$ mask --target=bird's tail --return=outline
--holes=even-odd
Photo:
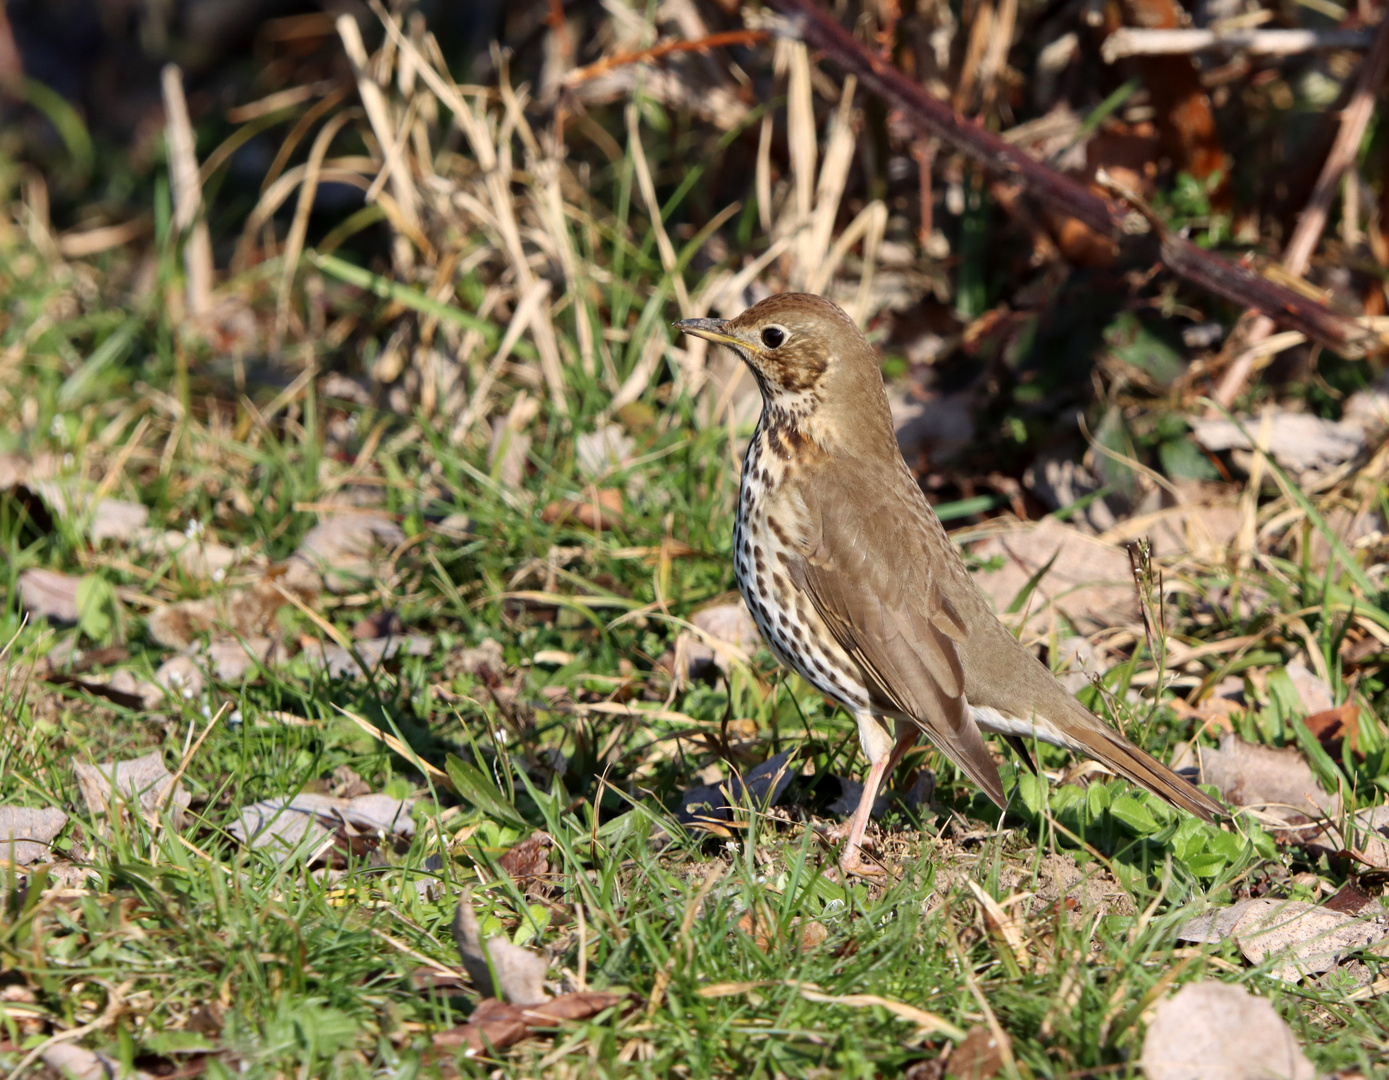
[[[1102,722],[1096,722],[1070,734],[1084,744],[1086,754],[1101,762],[1120,775],[1154,793],[1168,802],[1209,822],[1229,815],[1229,811],[1197,787],[1124,738],[1121,734]]]

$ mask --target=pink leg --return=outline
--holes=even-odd
[[[860,802],[852,819],[847,842],[839,861],[844,873],[862,876],[877,876],[883,873],[881,868],[863,863],[861,852],[862,844],[871,815],[872,808],[884,779],[892,773],[903,757],[918,741],[921,732],[913,725],[898,725],[896,741],[891,754],[870,765],[870,772],[866,778]]]

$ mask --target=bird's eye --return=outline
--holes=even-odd
[[[786,338],[786,333],[782,328],[775,326],[769,326],[764,329],[761,334],[761,339],[764,345],[770,349],[775,349],[783,344]]]

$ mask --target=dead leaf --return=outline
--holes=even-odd
[[[1293,685],[1305,712],[1309,714],[1319,713],[1332,709],[1334,705],[1334,698],[1329,685],[1299,660],[1293,660],[1283,668]]]
[[[83,798],[89,812],[95,816],[108,815],[114,807],[117,813],[133,801],[147,819],[156,814],[161,806],[167,807],[174,829],[182,829],[185,809],[191,804],[191,796],[180,784],[170,793],[175,779],[164,766],[162,753],[156,750],[137,758],[119,762],[108,761],[99,765],[77,761],[73,766]]]
[[[67,824],[68,816],[58,808],[35,808],[0,805],[0,861],[8,861],[14,866],[25,866],[50,859],[52,855],[51,843]]]
[[[73,1080],[106,1080],[110,1077],[124,1074],[117,1061],[113,1058],[98,1053],[72,1042],[60,1042],[47,1047],[41,1053],[41,1059],[47,1067],[60,1076]],[[134,1080],[152,1080],[152,1074],[142,1070],[136,1070],[131,1074]]]
[[[1224,734],[1217,749],[1198,747],[1201,782],[1214,784],[1226,800],[1233,805],[1254,808],[1284,820],[1295,814],[1312,819],[1320,813],[1333,814],[1340,798],[1323,791],[1303,755],[1293,747],[1274,748],[1246,742],[1233,734]]]
[[[262,666],[271,667],[275,659],[278,643],[269,637],[254,635],[246,638],[218,638],[209,642],[203,654],[213,677],[218,682],[236,684],[243,682],[247,677],[258,675]]]
[[[465,1048],[469,1056],[485,1052],[488,1047],[499,1050],[522,1040],[536,1030],[556,1027],[565,1022],[586,1019],[627,1000],[621,995],[599,992],[583,992],[566,994],[533,1006],[521,1007],[492,998],[481,1001],[467,1024],[436,1033],[432,1042],[436,1049]]]
[[[498,866],[523,887],[534,884],[537,879],[544,878],[549,872],[548,852],[552,844],[550,837],[543,833],[537,832],[527,839],[515,845],[503,854],[498,861]]]
[[[1051,566],[1041,578],[1024,607],[1028,614],[1027,628],[1030,633],[1048,633],[1056,615],[1062,616],[1082,635],[1111,627],[1137,624],[1139,616],[1128,555],[1123,550],[1101,542],[1049,517],[1034,525],[1013,525],[972,545],[971,554],[982,560],[1002,559],[1001,568],[976,572],[975,580],[1002,616],[1031,580],[1050,560]]]
[[[217,596],[181,601],[155,609],[147,618],[146,628],[157,643],[168,649],[185,649],[203,635],[218,631],[223,635],[246,638],[276,635],[278,611],[288,603],[276,586],[277,582],[288,590],[306,598],[314,595],[284,584],[289,575],[267,576],[247,587],[227,590]]]
[[[513,1005],[531,1005],[547,1001],[549,997],[543,983],[549,965],[544,958],[499,936],[488,939],[484,948],[477,919],[472,907],[471,889],[464,891],[457,907],[453,925],[455,940],[464,966],[482,996],[502,998]]]
[[[575,440],[576,465],[581,476],[590,481],[599,481],[611,473],[625,468],[631,463],[636,447],[635,441],[618,424],[608,423],[594,430],[580,433]]]
[[[560,524],[574,522],[593,530],[610,530],[621,524],[624,504],[622,492],[617,489],[605,488],[588,491],[585,498],[555,500],[546,505],[541,514],[542,521],[548,524]]]
[[[77,592],[80,581],[79,577],[39,568],[31,568],[21,572],[18,577],[17,586],[21,606],[30,614],[64,623],[75,624],[79,617]]]
[[[108,540],[122,544],[134,542],[148,524],[149,510],[145,505],[117,499],[102,498],[94,507],[88,535],[91,542],[96,545]]]
[[[1339,706],[1310,715],[1303,721],[1308,730],[1333,758],[1340,758],[1342,744],[1348,740],[1352,751],[1356,751],[1359,731],[1359,706],[1350,701]]]
[[[492,639],[487,639],[475,647],[454,648],[444,660],[444,677],[451,680],[463,674],[480,679],[488,685],[495,685],[507,673],[503,651],[500,643]]]
[[[1302,484],[1313,483],[1359,457],[1366,447],[1364,430],[1356,424],[1330,421],[1308,414],[1271,409],[1266,415],[1239,417],[1239,424],[1222,418],[1189,417],[1188,421],[1197,442],[1211,452],[1232,451],[1233,462],[1247,473],[1251,470],[1253,456],[1250,436],[1259,440],[1268,431],[1267,447],[1274,461]]]
[[[416,827],[410,812],[414,801],[377,794],[360,795],[349,799],[307,792],[295,796],[270,798],[242,807],[237,821],[227,827],[230,834],[255,849],[270,851],[276,858],[283,859],[303,846],[310,864],[322,857],[337,841],[340,835],[349,841],[356,836],[377,837],[383,835],[413,836]]]
[[[1313,1080],[1317,1073],[1298,1046],[1292,1032],[1267,1000],[1255,997],[1240,987],[1213,982],[1196,982],[1183,987],[1177,994],[1159,1003],[1142,1045],[1141,1064],[1150,1080],[1268,1080],[1269,1076],[1296,1080]]]
[[[976,882],[970,878],[967,883],[980,906],[984,922],[992,936],[1011,952],[1022,971],[1031,971],[1032,959],[1027,947],[1022,925],[1016,914],[1012,915]]]
[[[489,469],[507,490],[516,491],[521,489],[525,476],[528,455],[532,444],[532,437],[527,430],[539,412],[539,402],[523,391],[517,395],[506,417],[494,417],[492,421],[492,436],[488,460]]]
[[[961,1080],[989,1080],[1001,1071],[1004,1061],[1004,1048],[999,1045],[995,1033],[985,1026],[977,1025],[969,1030],[965,1038],[951,1053],[945,1068],[946,1075]]]
[[[783,751],[741,776],[735,775],[722,782],[698,786],[685,792],[676,811],[676,820],[686,827],[701,828],[719,835],[730,835],[722,824],[733,821],[733,808],[750,805],[769,808],[775,806],[796,772],[792,762],[795,751]]]
[[[148,556],[162,559],[172,557],[184,575],[202,581],[222,581],[243,559],[236,549],[205,537],[199,529],[191,527],[188,531],[168,530],[141,530],[135,537],[138,548]]]
[[[203,670],[191,655],[182,654],[170,658],[163,663],[155,674],[155,682],[174,698],[189,701],[196,700],[204,692],[206,681]]]
[[[1248,962],[1261,965],[1271,958],[1287,957],[1269,969],[1270,977],[1297,983],[1304,975],[1326,972],[1352,953],[1369,948],[1389,937],[1389,929],[1375,921],[1358,918],[1346,912],[1299,901],[1259,898],[1249,899],[1188,921],[1178,933],[1179,940],[1212,943],[1233,937]]]
[[[1351,836],[1342,835],[1340,817],[1317,823],[1314,831],[1303,831],[1300,841],[1307,847],[1314,848],[1319,846],[1329,848],[1333,853],[1349,852],[1364,865],[1360,868],[1378,871],[1389,870],[1389,804],[1359,810],[1351,820]]]
[[[420,656],[429,654],[433,648],[433,639],[418,633],[355,642],[355,655],[344,647],[311,639],[306,642],[303,651],[304,658],[311,666],[324,668],[333,678],[360,679],[366,675],[358,661],[358,656],[373,673],[386,661],[398,655]]]
[[[690,618],[690,623],[704,633],[704,637],[683,631],[677,642],[677,656],[683,652],[689,677],[697,678],[716,670],[728,673],[734,661],[746,662],[761,647],[762,638],[744,602],[740,598],[729,602],[715,604],[696,611]]]
[[[352,591],[373,580],[388,563],[391,551],[406,540],[404,532],[393,520],[373,514],[352,512],[327,517],[306,534],[290,561],[302,564],[319,574],[328,590],[338,594]]]

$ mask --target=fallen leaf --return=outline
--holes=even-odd
[[[1356,751],[1359,731],[1359,706],[1351,702],[1347,702],[1342,705],[1309,715],[1303,722],[1311,734],[1332,757],[1339,759],[1343,742],[1348,741],[1352,751]]]
[[[1321,788],[1303,755],[1293,747],[1275,748],[1246,742],[1233,734],[1224,734],[1218,748],[1198,747],[1198,753],[1201,782],[1214,784],[1226,800],[1233,805],[1255,808],[1284,820],[1293,814],[1310,818],[1322,814],[1332,814],[1340,799]]]
[[[1197,982],[1186,986],[1157,1005],[1154,1017],[1145,1035],[1140,1062],[1150,1080],[1266,1080],[1274,1076],[1290,1080],[1313,1080],[1317,1073],[1298,1046],[1292,1032],[1267,1000],[1253,996],[1241,987],[1212,982]]]
[[[488,460],[489,471],[510,491],[519,491],[524,480],[528,456],[532,443],[532,437],[526,429],[532,423],[539,411],[539,402],[522,391],[514,401],[506,417],[496,416],[492,421],[492,436]]]
[[[699,609],[691,616],[690,623],[704,634],[698,635],[685,631],[677,642],[677,655],[684,654],[688,675],[697,678],[717,670],[727,673],[735,661],[746,663],[762,644],[762,638],[745,603],[740,599]]]
[[[1268,450],[1275,462],[1303,485],[1313,483],[1360,456],[1366,448],[1365,431],[1357,424],[1325,420],[1309,414],[1270,409],[1265,415],[1239,417],[1239,423],[1221,418],[1188,417],[1195,440],[1211,452],[1233,451],[1233,462],[1247,473],[1251,470],[1253,457],[1251,438],[1262,439],[1266,430]]]
[[[175,780],[164,766],[162,753],[156,750],[138,758],[118,762],[110,760],[99,765],[77,761],[73,766],[83,798],[89,812],[95,816],[107,815],[114,809],[118,812],[133,801],[146,817],[155,814],[161,805],[167,807],[174,829],[181,829],[185,812],[191,801],[191,796],[180,784],[170,792]]]
[[[268,798],[242,807],[237,820],[227,827],[231,835],[255,849],[268,850],[280,860],[305,846],[309,862],[315,861],[336,843],[338,837],[397,835],[408,838],[414,835],[415,824],[411,814],[413,800],[395,798],[380,794],[367,794],[348,799],[314,793],[304,792],[296,796]]]
[[[464,675],[480,679],[489,685],[496,685],[507,671],[502,646],[494,639],[486,639],[477,646],[452,649],[444,661],[444,678],[451,679]]]
[[[1023,607],[1028,613],[1027,629],[1031,633],[1048,633],[1055,616],[1064,616],[1077,633],[1084,635],[1112,627],[1138,624],[1139,614],[1128,556],[1123,550],[1101,542],[1049,517],[1034,525],[1014,525],[986,537],[971,546],[971,554],[981,560],[1001,559],[1003,565],[995,570],[982,570],[973,575],[1000,615],[1004,615],[1034,577],[1050,563]]]
[[[429,654],[433,648],[433,639],[418,633],[356,642],[352,652],[337,644],[327,644],[310,638],[303,649],[303,657],[311,666],[324,668],[333,678],[360,679],[366,675],[358,661],[358,656],[373,673],[386,661],[398,655],[420,656]]]
[[[157,643],[168,649],[185,649],[203,635],[218,631],[224,636],[252,638],[276,635],[278,611],[288,603],[276,586],[277,582],[290,591],[306,597],[303,591],[282,585],[287,578],[268,575],[248,587],[227,590],[217,596],[181,601],[155,609],[147,618],[146,628]]]
[[[538,832],[507,850],[498,861],[498,866],[523,887],[534,884],[537,879],[544,878],[549,872],[548,854],[553,842],[548,835]]]
[[[1304,831],[1301,835],[1301,843],[1308,848],[1324,847],[1335,853],[1348,852],[1365,865],[1360,868],[1378,871],[1389,870],[1389,804],[1358,810],[1350,821],[1350,835],[1344,835],[1339,817],[1316,823],[1312,831]]]
[[[400,526],[390,519],[369,513],[351,512],[337,514],[323,519],[306,534],[290,561],[301,563],[320,575],[328,591],[339,594],[355,590],[374,579],[388,562],[392,550],[405,541],[406,537]]]
[[[14,866],[25,866],[50,859],[52,855],[51,843],[67,824],[68,817],[62,810],[55,808],[35,808],[0,805],[0,861],[7,861]]]
[[[563,1023],[591,1017],[626,1000],[623,995],[600,992],[583,992],[562,995],[548,1001],[528,1007],[512,1005],[494,998],[484,999],[473,1013],[468,1023],[434,1034],[433,1044],[436,1049],[465,1049],[469,1056],[482,1053],[489,1047],[499,1050],[519,1042],[536,1030],[556,1027]]]
[[[33,568],[22,571],[18,576],[17,587],[21,606],[30,614],[60,622],[74,624],[79,620],[77,593],[82,578],[40,568]]]
[[[548,524],[564,524],[572,521],[592,530],[611,530],[622,522],[623,494],[619,489],[604,488],[590,491],[586,498],[555,500],[546,505],[541,514],[542,521]]]
[[[260,634],[242,638],[219,638],[209,641],[203,653],[209,670],[215,680],[222,683],[240,684],[248,677],[258,675],[262,666],[267,667],[274,665],[278,643],[274,640]]]
[[[135,539],[138,547],[145,555],[162,559],[172,557],[184,575],[202,581],[220,581],[243,560],[236,549],[206,538],[194,529],[192,536],[189,531],[167,530],[140,530]]]
[[[549,966],[545,959],[498,936],[482,942],[480,928],[472,906],[472,890],[465,890],[459,900],[453,924],[453,932],[463,965],[481,995],[490,998],[501,998],[513,1005],[531,1005],[547,1001],[549,996],[544,987],[544,978]]]
[[[206,681],[202,667],[190,655],[182,654],[165,660],[155,674],[155,682],[174,698],[189,701],[196,700],[204,692]]]
[[[71,1042],[60,1042],[47,1047],[41,1053],[41,1059],[47,1067],[60,1076],[73,1080],[106,1080],[110,1077],[124,1074],[116,1060]],[[132,1075],[134,1080],[149,1080],[151,1074],[142,1070],[136,1070]]]
[[[769,808],[775,806],[796,772],[790,764],[794,751],[785,751],[770,758],[741,777],[735,775],[718,784],[703,785],[689,790],[681,798],[676,813],[676,820],[688,827],[700,827],[726,836],[721,824],[732,821],[732,808],[750,805]]]
[[[587,481],[599,481],[610,473],[626,468],[630,464],[636,449],[635,441],[618,425],[609,423],[595,429],[579,434],[575,441],[576,464],[579,472]]]
[[[1271,959],[1276,961],[1268,972],[1271,977],[1294,983],[1306,975],[1328,971],[1352,953],[1370,948],[1389,937],[1389,929],[1375,921],[1357,918],[1352,914],[1305,902],[1264,898],[1243,900],[1227,908],[1188,921],[1177,934],[1181,940],[1213,943],[1232,937],[1249,963],[1260,965]]]
[[[89,539],[94,545],[107,541],[122,543],[133,543],[146,527],[149,519],[149,509],[141,504],[110,498],[103,498],[94,506],[88,533]]]
[[[1284,666],[1284,670],[1292,684],[1306,713],[1314,714],[1331,710],[1334,706],[1334,698],[1329,685],[1299,660],[1294,660]]]
[[[945,1068],[946,1075],[961,1080],[989,1080],[1000,1072],[1004,1063],[1004,1048],[998,1042],[995,1033],[985,1026],[977,1025],[968,1031],[963,1041],[957,1045],[950,1055]]]

